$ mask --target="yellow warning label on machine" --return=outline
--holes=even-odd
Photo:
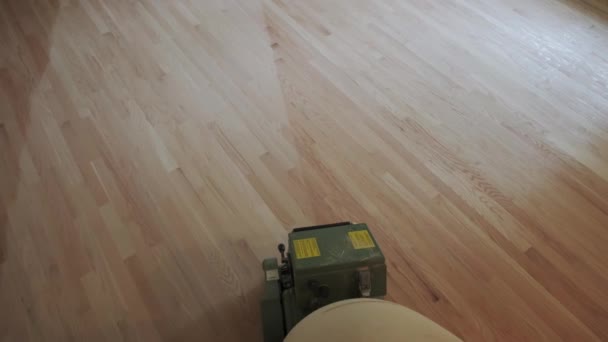
[[[297,259],[301,259],[320,256],[320,251],[317,242],[316,238],[309,238],[305,239],[293,240],[295,250],[295,254]]]
[[[368,231],[366,230],[359,230],[353,231],[348,232],[351,241],[354,248],[357,249],[373,248],[375,245]]]

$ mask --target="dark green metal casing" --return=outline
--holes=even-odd
[[[278,279],[278,263],[276,258],[268,258],[263,261],[263,268],[265,272],[265,281],[264,292],[261,303],[262,321],[264,335],[264,339],[266,342],[275,341],[282,341],[285,334],[283,319],[283,308],[281,302],[281,287]]]
[[[280,270],[276,258],[266,259],[263,265],[266,275],[266,291],[262,303],[262,313],[265,341],[281,341],[284,335],[277,339],[280,329],[285,335],[303,318],[318,308],[337,301],[366,296],[380,299],[386,295],[386,270],[385,259],[378,245],[366,224],[345,224],[311,227],[294,229],[289,235],[287,263],[284,272],[287,282],[281,282],[279,274]],[[367,285],[366,291],[361,289],[363,283]],[[278,317],[279,309],[282,315]]]
[[[321,306],[341,300],[360,297],[358,275],[357,269],[369,268],[372,282],[370,297],[383,297],[386,293],[386,269],[384,256],[370,233],[366,224],[352,224],[342,226],[293,232],[289,234],[289,247],[293,272],[294,291],[297,307],[306,315],[318,308],[316,297],[314,292],[310,287],[311,282],[317,281],[321,286],[326,285],[329,289],[327,298],[321,300]],[[321,254],[316,257],[298,258],[294,242],[311,238],[315,238]],[[365,248],[355,249],[348,232],[366,231],[372,242],[365,246],[374,246]]]

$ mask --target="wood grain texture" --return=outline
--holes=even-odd
[[[208,1],[112,0],[3,0],[0,9],[0,341],[261,341],[258,305],[262,284],[261,259],[273,254],[290,227],[348,220],[369,223],[388,259],[389,300],[401,303],[431,318],[467,341],[608,341],[608,7],[601,0],[510,0],[377,0],[212,0]]]

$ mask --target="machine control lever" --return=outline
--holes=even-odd
[[[282,263],[286,263],[287,261],[287,257],[286,259],[285,252],[286,248],[284,244],[282,243],[280,243],[277,248],[281,256],[281,261]]]

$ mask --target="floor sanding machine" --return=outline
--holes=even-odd
[[[288,235],[288,251],[284,244],[279,244],[280,261],[273,257],[263,260],[263,269],[265,273],[265,286],[261,307],[264,342],[337,341],[461,341],[449,332],[423,316],[398,304],[382,300],[387,292],[387,269],[384,256],[367,225],[362,223],[341,222],[332,224],[298,228],[293,229]]]
[[[342,222],[333,224],[296,228],[288,235],[288,252],[283,244],[279,244],[280,262],[275,257],[263,260],[263,269],[265,273],[265,290],[261,305],[264,338],[266,342],[282,341],[292,328],[306,316],[321,307],[338,301],[355,298],[383,298],[386,293],[386,269],[385,258],[366,224],[358,223]]]

